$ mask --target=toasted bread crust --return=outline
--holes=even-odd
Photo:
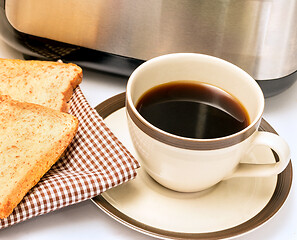
[[[80,84],[82,80],[82,69],[77,65],[70,63],[66,64],[66,63],[46,61],[30,60],[6,59],[0,59],[0,94],[10,96],[16,100],[38,104],[57,110],[65,112],[69,111],[69,105],[68,103],[76,86]]]
[[[0,167],[0,218],[4,218],[10,215],[13,210],[26,194],[40,179],[60,157],[72,140],[78,128],[78,120],[72,115],[35,104],[20,102],[12,99],[8,96],[0,96]]]

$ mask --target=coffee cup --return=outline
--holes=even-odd
[[[224,60],[208,55],[193,53],[176,53],[157,57],[147,61],[138,67],[131,75],[128,81],[126,91],[126,111],[129,130],[133,144],[138,155],[141,159],[142,166],[151,177],[163,186],[176,191],[185,192],[193,192],[207,189],[224,180],[236,177],[265,177],[279,174],[285,169],[290,160],[290,151],[288,145],[281,137],[274,133],[259,131],[261,121],[264,109],[265,100],[261,89],[253,78],[247,73],[238,67]],[[181,105],[180,110],[176,110],[177,104],[173,102],[172,107],[165,106],[156,112],[148,110],[148,116],[156,119],[155,123],[142,113],[139,106],[140,102],[146,97],[149,104],[160,101],[173,85],[175,89],[175,93],[187,99],[191,95],[190,100],[205,105],[192,108],[187,111],[191,114],[197,110],[196,117],[183,120],[187,106]],[[261,164],[261,159],[256,159],[256,163],[245,163],[253,154],[253,150],[258,146],[267,147],[275,152],[278,156],[279,161],[269,164]],[[237,117],[233,115],[232,110],[241,114],[246,119],[236,126]],[[190,135],[194,130],[198,132],[214,132],[213,135]],[[221,113],[211,116],[209,108],[213,108]],[[167,129],[165,125],[169,120],[174,126]],[[223,100],[222,104],[213,101],[218,98]],[[228,122],[229,114],[234,122]],[[192,129],[185,131],[191,125],[195,125]],[[173,108],[172,112],[167,113],[167,110]],[[235,108],[228,109],[234,103]],[[159,120],[165,122],[159,126]],[[227,116],[220,118],[226,112]],[[174,132],[178,128],[181,132]],[[182,89],[186,85],[187,90]],[[180,127],[178,123],[184,123]],[[170,114],[176,114],[176,122],[174,115]]]

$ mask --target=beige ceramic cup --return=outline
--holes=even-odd
[[[260,88],[251,76],[241,69],[234,65],[221,59],[201,54],[187,53],[178,53],[161,56],[150,60],[144,63],[133,72],[128,81],[126,92],[126,109],[129,129],[134,146],[142,161],[142,165],[150,176],[162,185],[173,190],[184,192],[200,191],[208,188],[223,180],[234,177],[259,177],[275,175],[283,171],[289,162],[290,156],[290,151],[286,142],[276,134],[258,131],[264,108],[264,97]],[[135,108],[138,100],[146,91],[158,85],[176,80],[189,80],[212,84],[230,93],[238,99],[246,109],[250,118],[250,124],[240,132],[224,137],[212,139],[194,139],[177,136],[158,129],[143,118]],[[258,145],[263,145],[274,150],[280,159],[277,163],[269,164],[252,164],[242,163],[247,158],[251,157],[253,148]]]

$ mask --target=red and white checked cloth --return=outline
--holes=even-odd
[[[73,140],[66,150],[64,155],[58,161],[42,178],[36,186],[31,189],[9,217],[0,220],[0,229],[10,226],[36,216],[42,215],[60,208],[89,199],[98,195],[106,190],[132,179],[136,176],[136,170],[140,165],[109,129],[98,114],[88,103],[79,87],[78,86],[75,90],[71,100],[71,105],[69,113],[77,117],[79,121],[79,128]]]

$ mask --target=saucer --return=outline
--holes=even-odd
[[[138,169],[136,178],[119,186],[115,187],[92,199],[97,206],[117,221],[135,230],[154,237],[165,239],[219,239],[228,238],[244,234],[262,225],[275,215],[284,203],[289,193],[292,182],[292,166],[291,161],[286,169],[279,175],[265,178],[235,178],[224,181],[205,191],[192,193],[181,193],[170,190],[155,182],[142,168]],[[107,125],[141,164],[141,160],[133,148],[128,129],[125,110],[125,92],[106,100],[95,108],[104,119]],[[263,159],[263,163],[271,163],[277,161],[277,158],[270,149],[259,147],[254,150],[255,157]],[[275,132],[271,126],[263,119],[259,130]]]

